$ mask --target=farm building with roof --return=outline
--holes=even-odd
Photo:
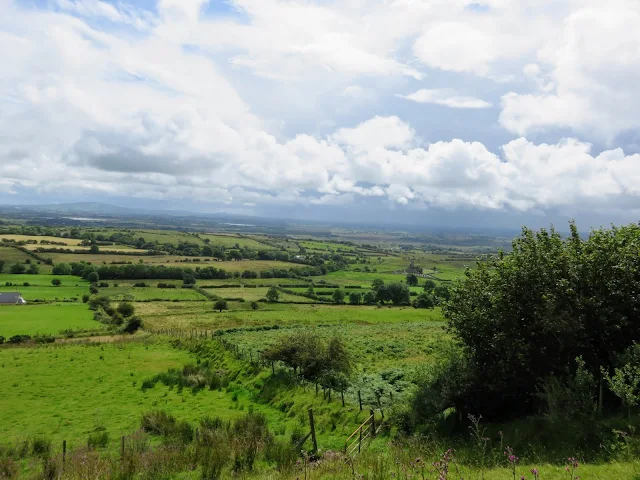
[[[19,292],[0,292],[0,304],[17,304],[19,305],[27,303],[23,298]]]

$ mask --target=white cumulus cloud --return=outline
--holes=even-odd
[[[492,107],[490,103],[478,98],[468,96],[460,95],[453,90],[449,89],[421,89],[413,93],[406,95],[399,95],[403,98],[420,103],[429,103],[460,109],[479,109]]]

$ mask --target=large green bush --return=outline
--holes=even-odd
[[[571,233],[566,239],[553,229],[534,232],[526,228],[513,243],[513,252],[479,262],[476,269],[467,271],[464,278],[450,289],[451,298],[443,308],[451,332],[463,347],[468,383],[441,407],[455,406],[464,412],[480,413],[489,418],[502,418],[540,412],[546,404],[540,401],[540,392],[551,377],[567,386],[578,370],[576,358],[580,357],[583,370],[602,383],[601,369],[610,370],[619,355],[640,338],[640,227],[636,225],[592,231],[587,239],[580,236],[575,226],[571,223]],[[600,389],[596,385],[593,394],[597,396]],[[611,401],[610,408],[619,406]]]

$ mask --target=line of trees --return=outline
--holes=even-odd
[[[74,262],[70,264],[62,263],[53,266],[53,275],[73,275],[80,276],[88,280],[90,275],[95,272],[100,280],[134,279],[168,279],[183,280],[189,277],[196,279],[221,279],[244,278],[295,278],[321,275],[320,271],[314,267],[294,267],[287,269],[274,269],[257,272],[248,271],[242,272],[228,272],[223,269],[210,266],[190,268],[186,267],[144,264],[104,265],[97,266],[86,262]]]

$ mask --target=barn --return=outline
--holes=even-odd
[[[26,302],[23,298],[19,292],[0,292],[0,304],[6,304],[4,305],[10,304],[19,305],[26,304]]]

